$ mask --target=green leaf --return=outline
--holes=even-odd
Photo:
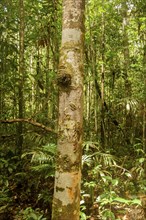
[[[5,212],[3,211],[7,209],[6,208],[8,207],[8,205],[4,205],[0,207],[0,213]]]
[[[114,179],[113,178],[112,183],[113,186],[117,186],[119,182],[118,179]]]
[[[116,201],[122,203],[129,204],[129,201],[131,201],[120,197],[116,197],[115,199],[114,197],[114,201]]]
[[[141,207],[142,203],[141,205],[141,200],[139,199],[133,199],[132,201],[131,199],[131,204],[136,205],[140,205]]]
[[[80,212],[80,220],[86,220],[87,218],[86,219],[86,214],[84,212]]]
[[[139,163],[143,163],[145,160],[145,158],[139,158]]]

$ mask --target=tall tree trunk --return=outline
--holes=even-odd
[[[104,88],[105,72],[105,28],[104,13],[102,13],[102,19],[101,24],[102,28],[101,45],[102,45],[101,52],[101,58],[102,62],[101,69],[101,144],[104,149],[105,146],[105,124],[104,126],[105,122],[105,116],[104,99]],[[102,3],[104,8],[104,1]]]
[[[131,96],[131,84],[128,77],[129,73],[130,58],[129,49],[129,41],[127,27],[128,29],[128,10],[127,1],[125,1],[122,3],[123,11],[123,15],[122,13],[123,19],[123,54],[124,58],[123,63],[124,76],[125,84],[125,95],[128,102],[125,103],[125,133],[126,143],[130,144],[131,140],[132,124],[131,112],[130,109],[127,109],[129,106],[130,105],[128,100]]]
[[[144,79],[144,97],[143,112],[143,149],[146,154],[146,37],[144,34],[144,47],[143,51],[144,49],[143,54],[143,70],[144,72],[143,71]],[[145,175],[146,178],[146,162],[144,165]]]
[[[24,4],[23,0],[19,0],[19,16],[20,20],[19,31],[19,89],[18,100],[18,104],[19,118],[23,118],[24,114],[24,102],[23,95],[24,77]],[[18,136],[17,140],[18,154],[21,155],[22,148],[23,142],[23,126],[22,122],[19,122],[18,126],[18,130],[17,132]]]
[[[52,215],[52,220],[79,220],[80,204],[80,193],[81,171],[82,142],[82,134],[83,112],[83,61],[84,27],[84,9],[85,5],[84,0],[63,0],[63,16],[62,39],[60,55],[59,68],[58,78],[59,92],[59,111],[58,134],[58,150],[56,164],[55,182]]]
[[[46,68],[47,72],[46,70],[45,81],[46,79],[45,88],[45,109],[44,111],[46,120],[48,118],[49,108],[48,102],[50,90],[49,89],[49,71],[50,59],[49,48],[50,50],[49,42],[50,44],[50,39],[48,39],[48,43],[46,49]]]

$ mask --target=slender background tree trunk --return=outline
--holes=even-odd
[[[58,149],[56,169],[55,178],[55,185],[53,203],[53,207],[52,220],[78,220],[80,211],[80,193],[81,171],[82,142],[82,135],[83,113],[83,55],[84,33],[84,9],[85,5],[84,0],[63,0],[63,16],[62,39],[61,49],[60,54],[59,71],[58,75],[59,95],[59,111],[58,134]]]
[[[18,100],[18,112],[19,118],[23,118],[24,116],[24,100],[23,96],[24,78],[24,4],[23,0],[19,0],[19,16],[20,20],[19,31],[19,80],[18,95],[19,99]],[[19,155],[21,155],[23,142],[23,126],[22,122],[19,122],[17,129],[18,129],[17,134],[18,134],[17,143],[17,150]]]

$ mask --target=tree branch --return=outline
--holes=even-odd
[[[57,132],[46,126],[42,124],[31,119],[19,118],[17,119],[4,120],[0,120],[0,123],[8,123],[8,124],[20,122],[24,122],[40,128],[48,132],[51,132],[57,134]]]

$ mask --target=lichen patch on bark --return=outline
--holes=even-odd
[[[81,41],[81,37],[82,33],[81,30],[73,28],[67,28],[63,30],[62,33],[62,44],[69,42],[72,42],[70,41],[75,42],[80,42]]]
[[[79,188],[79,184],[81,177],[81,176],[80,172],[73,172],[59,173],[60,172],[56,173],[57,183],[57,193],[55,195],[55,199],[56,199],[61,201],[63,206],[66,206],[75,202],[75,203],[79,200],[78,193],[79,193],[77,189]]]

